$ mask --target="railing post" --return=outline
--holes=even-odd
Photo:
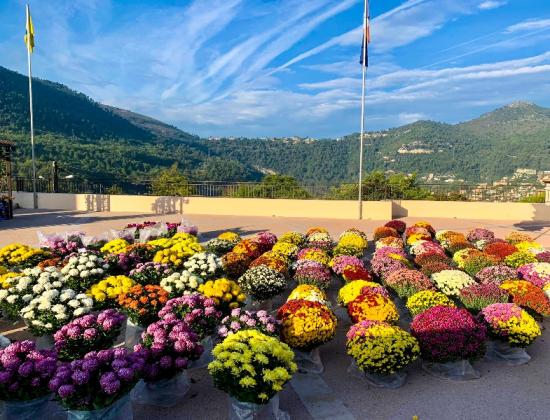
[[[546,205],[550,205],[550,176],[546,176],[546,177],[542,179],[542,181],[545,185],[545,201]]]

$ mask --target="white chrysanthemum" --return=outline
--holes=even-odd
[[[44,291],[44,287],[43,286],[39,284],[35,284],[32,288],[33,293],[38,294],[43,292]]]

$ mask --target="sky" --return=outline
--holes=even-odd
[[[359,131],[361,95],[361,67],[359,63],[364,0],[30,0],[36,35],[36,47],[33,56],[33,75],[65,84],[100,102],[154,117],[200,136],[289,136],[336,137]],[[453,123],[467,120],[516,100],[524,100],[550,107],[550,0],[370,0],[371,40],[367,75],[366,124],[368,130],[386,129],[424,119]],[[23,41],[25,13],[22,0],[0,0],[0,65],[26,74],[26,51]]]

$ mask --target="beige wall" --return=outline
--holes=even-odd
[[[257,199],[191,197],[187,198],[120,195],[66,194],[56,194],[40,193],[38,199],[39,209],[126,212],[149,214],[159,214],[178,213],[223,215],[297,217],[348,219],[356,219],[358,210],[356,201],[310,200]],[[468,202],[414,201],[382,201],[364,202],[363,213],[365,219],[386,220],[396,217],[448,218],[528,221],[535,220],[550,221],[550,204]],[[15,202],[24,208],[32,208],[32,193],[15,192]]]
[[[550,220],[550,205],[545,204],[511,203],[469,202],[422,201],[410,200],[402,201],[394,200],[392,212],[394,217],[424,217],[422,218],[438,217],[468,219],[509,220],[519,220],[526,221],[539,220],[544,221]]]

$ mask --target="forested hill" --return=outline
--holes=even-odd
[[[36,146],[39,174],[48,175],[48,162],[56,160],[65,174],[70,173],[82,178],[106,183],[150,178],[154,173],[175,163],[190,176],[196,178],[227,179],[260,179],[260,173],[235,161],[216,156],[201,139],[155,119],[128,111],[99,104],[91,99],[60,84],[38,79],[33,79],[33,91]],[[0,138],[14,141],[17,145],[15,166],[17,174],[28,177],[30,173],[30,147],[28,137],[29,124],[28,101],[28,78],[0,66]]]
[[[47,162],[56,160],[64,170],[83,178],[105,182],[144,179],[175,163],[193,180],[244,181],[257,180],[267,173],[291,174],[305,184],[333,184],[355,180],[358,167],[358,135],[354,134],[337,140],[263,139],[203,139],[152,118],[124,110],[103,105],[58,83],[35,79],[34,84],[36,142],[40,173],[47,175]],[[494,180],[512,174],[518,167],[550,171],[550,110],[528,103],[513,103],[468,122],[454,125],[422,121],[394,129],[368,134],[365,149],[365,170],[375,169],[412,172],[425,176],[431,173],[440,179],[464,179],[469,181]],[[30,150],[28,138],[28,81],[25,76],[0,67],[0,138],[16,141],[18,147],[16,168],[19,175],[30,175]]]

